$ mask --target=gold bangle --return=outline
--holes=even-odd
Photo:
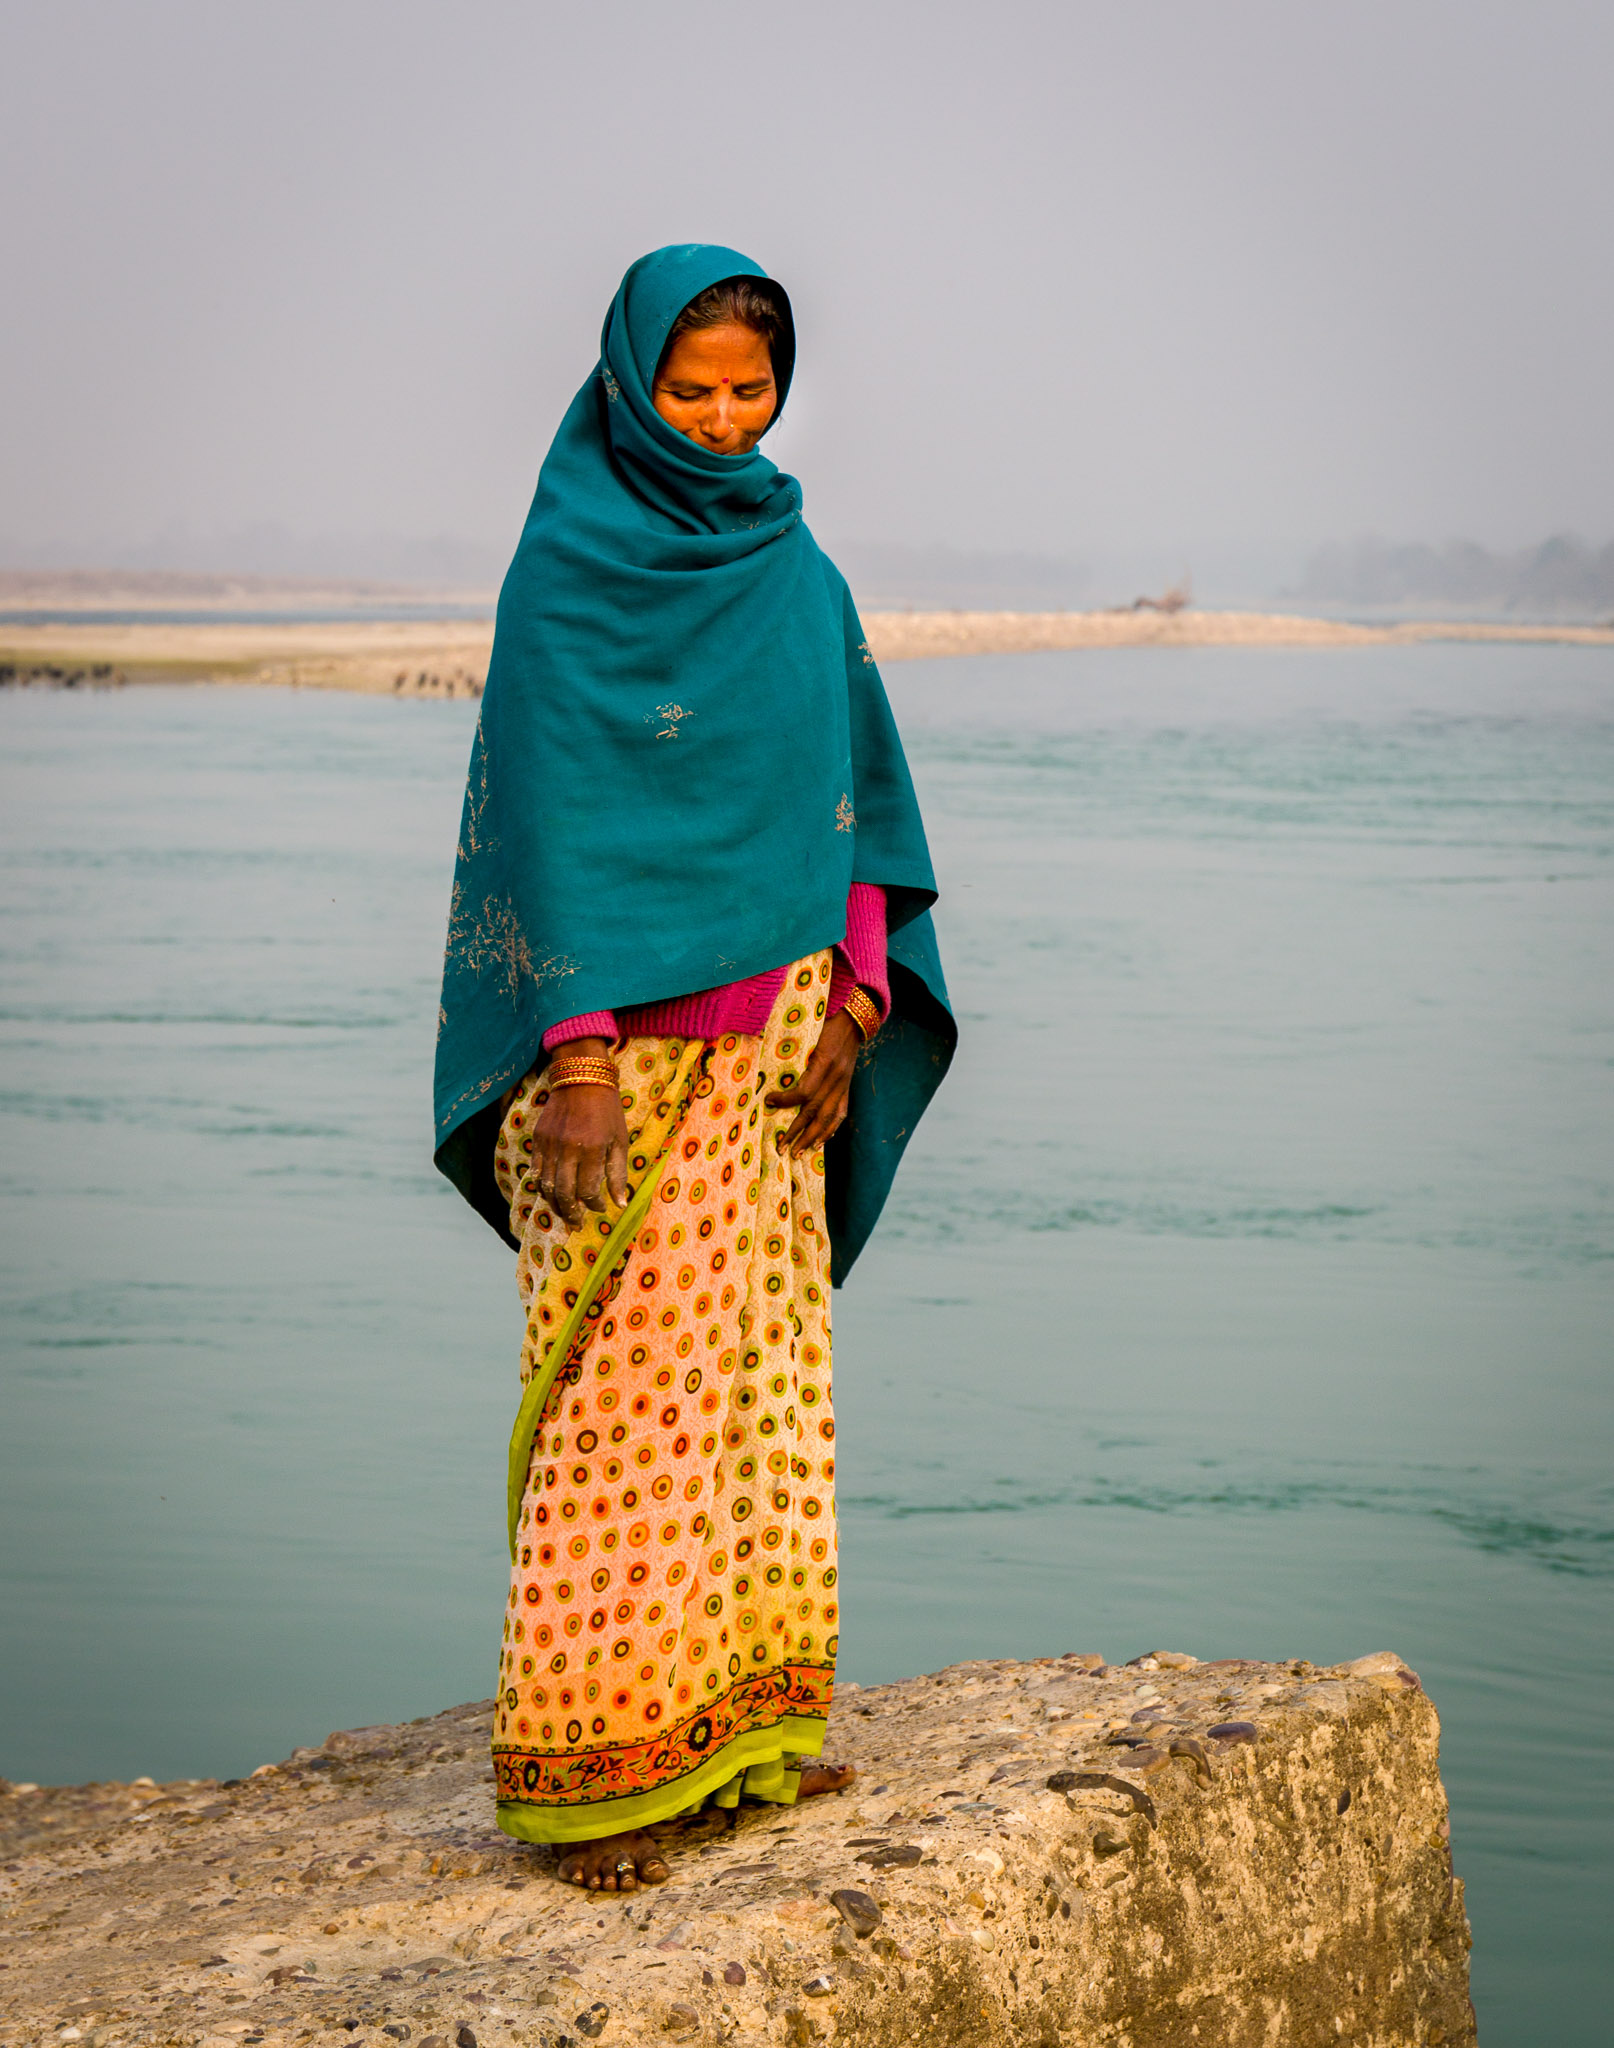
[[[604,1085],[616,1089],[620,1086],[618,1071],[614,1061],[603,1056],[560,1056],[551,1061],[543,1083],[550,1090],[581,1085]]]
[[[846,999],[844,1009],[853,1022],[864,1042],[871,1041],[880,1028],[883,1021],[878,1006],[862,986],[856,986]]]

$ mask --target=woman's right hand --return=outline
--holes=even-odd
[[[627,1177],[628,1131],[618,1090],[603,1083],[560,1088],[550,1095],[536,1124],[533,1162],[541,1192],[568,1225],[575,1228],[583,1219],[585,1209],[604,1212],[607,1195],[620,1208],[628,1199]],[[561,1050],[570,1055],[594,1049],[591,1041],[568,1042]],[[600,1040],[600,1050],[609,1055],[610,1047]]]

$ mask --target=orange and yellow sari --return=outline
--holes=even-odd
[[[632,1037],[619,1056],[634,1195],[619,1217],[591,1215],[574,1231],[545,1206],[529,1164],[533,1130],[547,1094],[536,1071],[515,1090],[499,1134],[496,1169],[520,1249],[517,1275],[528,1318],[522,1358],[524,1404],[511,1445],[511,1574],[493,1737],[499,1827],[522,1840],[567,1843],[639,1828],[742,1795],[793,1801],[802,1757],[820,1754],[832,1694],[838,1609],[830,1343],[830,1282],[822,1152],[792,1160],[780,1148],[794,1111],[766,1109],[764,1095],[799,1078],[824,1022],[832,962],[827,950],[792,967],[762,1034],[706,1042]]]

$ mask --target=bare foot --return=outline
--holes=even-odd
[[[843,1790],[852,1783],[856,1775],[855,1767],[847,1765],[810,1764],[803,1766],[797,1794],[798,1800]]]
[[[671,1874],[653,1839],[644,1832],[627,1832],[569,1846],[556,1865],[559,1880],[593,1890],[632,1892],[641,1885],[666,1883]]]

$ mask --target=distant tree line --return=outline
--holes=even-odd
[[[1614,541],[1598,549],[1573,536],[1562,535],[1518,552],[1495,552],[1470,541],[1452,541],[1440,547],[1370,538],[1325,546],[1312,556],[1296,595],[1316,601],[1373,608],[1441,606],[1454,609],[1533,616],[1579,615],[1601,617],[1614,613]]]

